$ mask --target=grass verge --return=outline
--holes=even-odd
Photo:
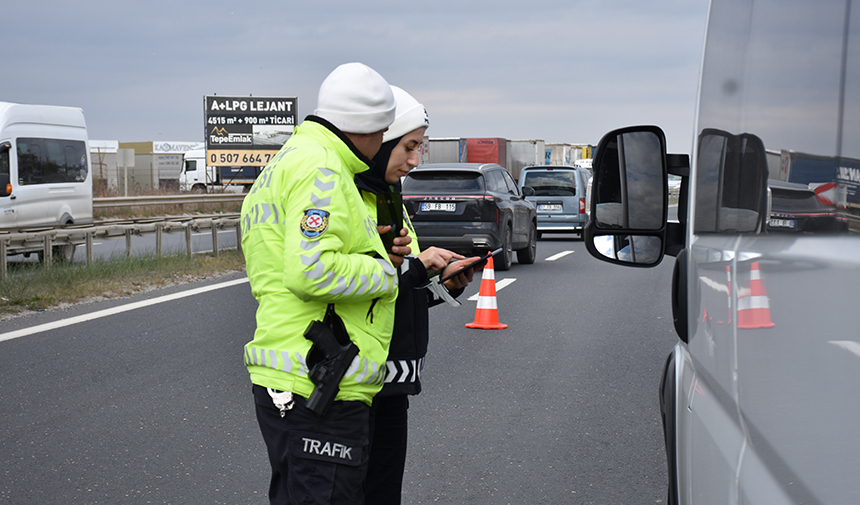
[[[49,270],[36,263],[23,263],[10,268],[6,279],[0,282],[0,318],[72,304],[90,300],[128,296],[136,292],[217,276],[229,272],[244,271],[244,258],[240,252],[235,250],[221,250],[218,257],[211,254],[198,254],[189,259],[184,253],[158,257],[153,255],[113,258],[109,260],[98,260],[89,266],[75,264],[65,265],[55,263]]]

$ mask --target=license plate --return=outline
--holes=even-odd
[[[539,204],[538,206],[538,210],[543,211],[561,211],[562,209],[562,205],[560,204]]]
[[[421,211],[435,211],[454,212],[456,209],[456,203],[426,202],[421,202]]]
[[[796,220],[776,219],[770,219],[769,223],[771,227],[788,228],[795,228],[796,224]]]

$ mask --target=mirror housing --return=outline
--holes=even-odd
[[[593,175],[590,219],[586,225],[584,236],[586,247],[591,255],[601,260],[628,266],[649,267],[656,266],[662,261],[667,237],[668,183],[665,135],[659,127],[646,125],[623,128],[608,132],[599,142],[592,164]]]
[[[523,186],[522,189],[522,194],[527,197],[532,196],[536,193],[533,187],[529,186]]]

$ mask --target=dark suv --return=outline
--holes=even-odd
[[[810,189],[807,185],[768,180],[768,187],[772,196],[771,214],[765,228],[770,232],[837,232],[848,233],[848,223],[846,218],[838,213],[835,206],[829,206],[820,202],[814,191]]]
[[[499,270],[509,270],[513,259],[513,251],[517,251],[517,261],[522,264],[534,263],[536,255],[537,226],[535,206],[522,196],[510,174],[498,164],[442,163],[420,165],[404,177],[402,190],[404,203],[415,228],[421,247],[437,246],[466,255],[476,255],[503,247],[503,252],[495,261],[494,267]]]

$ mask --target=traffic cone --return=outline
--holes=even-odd
[[[508,325],[499,322],[496,295],[493,264],[493,260],[491,256],[483,270],[482,275],[474,322],[465,325],[466,328],[491,329],[506,329]]]
[[[753,262],[751,267],[750,276],[750,286],[748,291],[738,293],[737,322],[737,328],[742,329],[752,329],[769,328],[775,326],[770,317],[769,302],[764,286],[762,282],[758,262]]]

